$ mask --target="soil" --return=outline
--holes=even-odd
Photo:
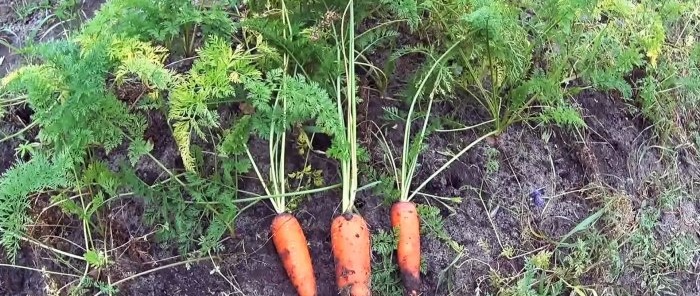
[[[573,100],[584,116],[588,129],[581,133],[555,128],[543,128],[521,123],[513,125],[495,139],[478,144],[427,186],[425,192],[434,195],[462,198],[462,202],[454,206],[454,212],[443,210],[446,231],[465,251],[459,256],[449,245],[431,236],[425,236],[421,244],[426,265],[422,285],[423,295],[479,295],[490,289],[488,277],[495,267],[501,275],[516,274],[524,267],[523,258],[507,259],[500,255],[503,247],[510,246],[519,254],[543,247],[542,237],[557,240],[598,209],[602,201],[590,197],[587,185],[598,184],[629,197],[631,216],[657,196],[649,184],[668,169],[669,156],[662,153],[648,123],[633,116],[632,108],[613,95],[594,92],[583,92]],[[153,230],[142,222],[144,207],[141,197],[127,197],[114,202],[101,220],[114,233],[102,243],[117,246],[124,253],[102,274],[93,276],[114,281],[156,268],[163,269],[135,277],[119,286],[119,295],[295,295],[270,240],[269,226],[274,212],[267,203],[259,203],[246,211],[236,220],[236,235],[224,241],[225,250],[215,258],[189,264],[163,268],[184,258],[174,258],[173,251],[147,239]],[[305,230],[312,255],[320,295],[337,295],[328,229],[332,218],[338,214],[338,192],[316,194],[301,205],[296,215]],[[381,126],[393,147],[400,147],[403,128],[400,124],[384,120],[382,106],[402,106],[390,95],[398,93],[400,84],[388,86],[388,96],[381,96],[373,92],[366,93],[361,112],[360,138],[369,151],[375,169],[383,170],[384,153],[370,132],[374,125]],[[76,279],[62,276],[43,276],[40,272],[0,266],[0,295],[45,295],[47,286],[59,288]],[[481,130],[458,133],[434,133],[427,141],[428,147],[420,159],[421,173],[416,179],[423,180],[454,153],[477,138]],[[169,168],[183,167],[166,119],[159,112],[150,112],[146,137],[154,143],[153,155]],[[682,203],[679,211],[663,213],[659,236],[670,241],[680,230],[700,236],[700,202],[695,198]],[[64,229],[39,228],[33,235],[44,238],[58,234],[79,244],[82,239],[80,225],[56,210],[38,214],[47,203],[46,197],[37,197],[32,208],[38,225],[65,225]],[[19,20],[11,7],[18,1],[0,0],[0,23],[8,25],[17,36],[0,36],[19,47],[30,30],[49,28],[50,24],[37,25],[46,12],[37,12],[25,20]],[[465,94],[435,105],[435,117],[453,115],[453,120],[470,126],[484,121],[488,118]],[[389,209],[380,197],[367,190],[360,193],[358,210],[366,219],[372,232],[389,229]],[[689,187],[691,195],[699,193],[691,186],[700,173],[693,163],[693,152],[687,151],[670,158],[670,163],[677,165],[682,184]],[[39,248],[24,246],[14,264],[49,270],[60,270]],[[323,170],[326,184],[336,184],[340,178],[335,162],[313,155],[310,161],[314,168]],[[144,158],[136,167],[139,174],[148,184],[162,178],[162,169]],[[14,149],[20,142],[14,140],[0,143],[0,173],[5,171],[15,159]],[[0,136],[16,132],[24,125],[16,109],[0,125]],[[698,275],[679,275],[684,295],[700,295]],[[0,56],[6,57],[0,68],[0,78],[23,61],[1,45]],[[399,61],[396,81],[405,82],[420,62],[407,58]],[[618,285],[637,295],[639,276],[629,272],[619,280]],[[126,150],[119,149],[103,156],[113,168],[126,158]],[[542,187],[547,198],[545,207],[533,206],[531,192]],[[66,242],[49,241],[52,246],[79,255],[81,250]],[[488,151],[496,149],[498,169],[487,173]],[[84,8],[88,15],[98,7],[101,1],[85,1]],[[253,191],[260,190],[253,179],[244,181],[243,188]],[[253,141],[252,151],[266,151],[264,144]],[[223,121],[237,110],[220,110]],[[418,203],[435,203],[430,199],[418,198]],[[290,167],[300,167],[298,161],[291,160]],[[0,254],[0,263],[6,263],[4,254]],[[695,274],[700,273],[700,266],[695,266]]]

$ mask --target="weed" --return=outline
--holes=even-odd
[[[80,2],[77,0],[59,0],[54,7],[54,12],[57,17],[61,20],[70,20],[77,17],[78,9],[80,6]]]
[[[109,264],[109,260],[108,259],[105,255],[98,251],[93,250],[89,250],[84,254],[84,258],[85,258],[87,263],[92,266],[96,268],[101,268],[105,267]]]
[[[403,295],[403,289],[401,285],[400,274],[398,268],[393,261],[393,255],[398,243],[397,234],[393,231],[387,231],[381,230],[372,236],[372,246],[373,252],[379,256],[372,265],[372,291],[379,295],[396,296]]]
[[[45,9],[49,9],[50,5],[49,0],[31,1],[33,0],[22,0],[14,6],[15,12],[20,19],[25,19],[31,16],[35,12],[39,10]]]
[[[95,280],[89,277],[86,277],[81,279],[77,285],[69,289],[68,294],[72,296],[75,295],[83,295],[90,292],[90,288],[96,288],[102,293],[108,295],[117,295],[119,291],[117,288],[101,281]]]
[[[499,171],[500,166],[499,159],[500,155],[500,151],[498,149],[491,147],[489,147],[486,151],[486,163],[485,167],[487,176],[492,176]]]
[[[463,249],[446,231],[444,227],[444,222],[440,213],[440,209],[436,207],[425,205],[418,205],[418,212],[421,219],[421,234],[431,236],[441,240],[452,248],[455,252],[460,253]]]
[[[658,202],[662,210],[675,210],[682,200],[687,200],[687,194],[680,187],[676,187],[674,188],[667,188],[660,194]]]
[[[360,169],[367,180],[375,180],[379,183],[372,187],[372,192],[373,194],[382,198],[382,204],[386,206],[390,206],[397,201],[400,194],[397,189],[394,177],[390,175],[390,173],[380,169],[375,169],[369,162],[362,162],[360,168]]]
[[[30,157],[36,153],[41,144],[39,143],[33,142],[31,143],[27,141],[27,142],[21,144],[16,148],[15,149],[15,156],[19,157],[21,159],[26,159]]]
[[[630,197],[624,194],[614,194],[608,198],[607,202],[609,205],[610,209],[603,218],[607,225],[611,225],[613,229],[609,230],[614,237],[621,237],[632,232],[635,226],[635,219],[633,206]]]
[[[641,271],[639,276],[642,281],[641,289],[647,293],[652,293],[656,295],[668,294],[677,289],[678,284],[677,280],[670,273],[686,270],[690,265],[697,250],[698,243],[686,234],[679,233],[676,237],[665,243],[660,242],[656,237],[655,231],[660,217],[660,212],[658,209],[648,208],[641,211],[638,230],[632,235],[630,240],[631,246],[632,265]]]

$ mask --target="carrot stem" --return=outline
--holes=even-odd
[[[341,37],[339,42],[344,44],[347,39],[347,48],[344,46],[338,46],[339,51],[338,56],[339,62],[343,63],[345,72],[345,84],[346,112],[347,121],[346,130],[346,139],[348,143],[348,147],[349,155],[341,160],[341,165],[343,176],[343,185],[342,212],[349,213],[354,203],[358,186],[358,160],[356,106],[356,75],[354,67],[356,62],[355,45],[355,36],[354,29],[355,25],[354,16],[354,0],[349,0],[343,15],[343,20],[347,16],[349,22],[346,28],[344,20],[341,24]],[[341,91],[340,82],[341,77],[339,76],[336,81],[337,94],[339,102],[338,106],[339,110],[339,114],[342,114],[342,104],[340,104]],[[347,30],[348,37],[345,36]]]
[[[340,159],[343,179],[342,202],[342,213],[333,220],[331,226],[331,241],[336,273],[336,281],[340,294],[346,296],[371,296],[370,280],[371,268],[371,259],[370,236],[366,221],[359,215],[351,213],[358,189],[358,161],[356,103],[356,78],[355,67],[356,63],[355,46],[355,39],[354,0],[349,0],[344,12],[341,24],[340,41],[336,37],[338,63],[343,63],[345,74],[345,92],[346,106],[345,113],[347,117],[346,132],[346,138],[349,154]],[[336,77],[336,90],[338,106],[338,114],[342,120],[343,109],[342,98],[343,90],[341,86],[342,74]]]

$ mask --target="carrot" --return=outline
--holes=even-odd
[[[308,248],[306,239],[298,220],[292,215],[287,213],[283,213],[277,215],[273,220],[271,226],[271,230],[273,242],[289,278],[292,284],[300,296],[313,296],[317,295],[316,280],[314,274],[311,258]]]
[[[419,219],[415,204],[408,201],[401,201],[394,203],[391,209],[391,221],[392,227],[398,231],[398,245],[397,249],[398,263],[404,285],[408,295],[414,296],[419,294],[420,288],[420,265],[421,257]]]
[[[370,234],[365,220],[359,215],[355,215],[350,213],[346,213],[335,218],[332,223],[331,228],[331,241],[336,270],[336,277],[337,285],[341,295],[346,296],[366,296],[371,295],[370,282]]]
[[[370,234],[366,221],[359,215],[355,215],[351,212],[358,192],[359,170],[357,131],[357,101],[358,97],[356,83],[356,63],[354,0],[349,0],[346,5],[341,26],[348,33],[334,34],[338,45],[336,49],[337,63],[343,65],[343,71],[336,76],[336,88],[338,113],[340,122],[345,132],[345,138],[339,142],[346,142],[348,157],[340,157],[340,164],[342,179],[341,215],[333,219],[331,226],[331,245],[335,264],[336,282],[341,296],[371,296],[371,261]],[[346,80],[345,86],[341,88],[342,79]],[[343,99],[347,104],[345,109],[342,105]]]

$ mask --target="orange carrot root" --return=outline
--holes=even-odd
[[[367,296],[371,295],[370,278],[370,237],[369,230],[365,221],[360,215],[355,215],[347,213],[334,218],[331,227],[331,241],[336,270],[336,277],[337,285],[341,295],[346,296]]]
[[[415,204],[411,202],[396,202],[391,209],[391,223],[393,228],[398,230],[398,249],[397,247],[398,263],[404,285],[408,295],[418,295],[420,290],[420,266],[421,258],[419,218]]]
[[[306,238],[298,221],[292,214],[284,213],[276,216],[273,220],[271,226],[271,230],[273,242],[289,278],[295,288],[300,296],[317,296],[316,282],[311,259]]]

